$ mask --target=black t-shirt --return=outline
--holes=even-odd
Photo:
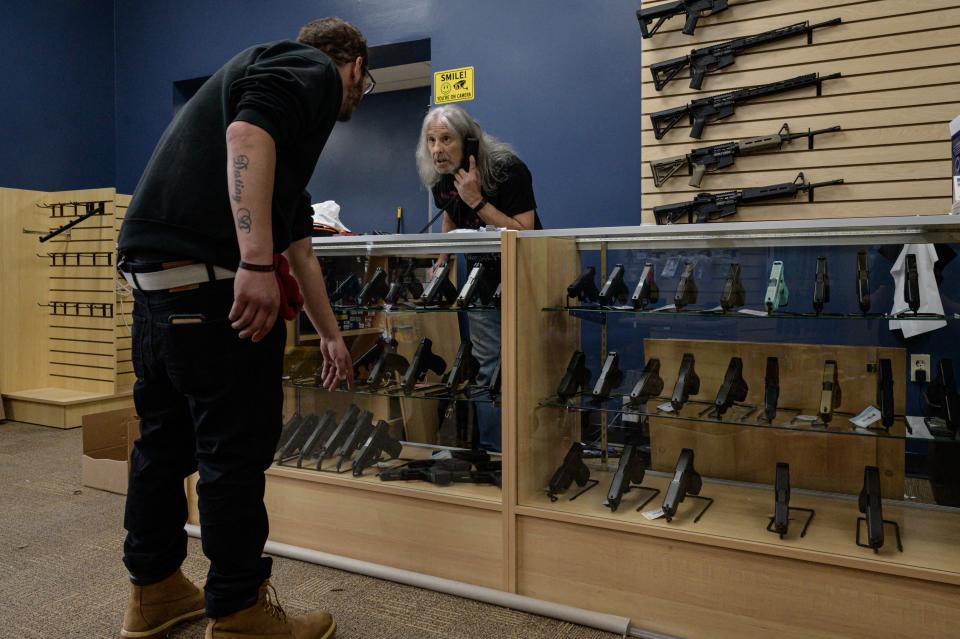
[[[228,192],[225,130],[235,120],[250,122],[268,132],[276,143],[276,166],[272,208],[273,250],[281,253],[293,242],[312,234],[312,213],[309,194],[304,192],[320,154],[336,122],[342,98],[342,83],[334,62],[320,50],[289,40],[254,46],[238,54],[213,75],[184,106],[164,132],[137,187],[122,226],[118,244],[120,251],[131,255],[140,252],[190,258],[234,269],[241,257]]]
[[[536,204],[532,184],[532,176],[526,165],[518,158],[503,167],[506,179],[498,185],[496,193],[482,192],[483,198],[509,218],[533,210],[535,214],[534,221],[534,229],[539,230],[543,228],[536,212]],[[470,207],[459,198],[451,180],[445,192],[443,179],[432,190],[435,204],[439,210],[452,198],[456,198],[456,202],[448,209],[448,213],[456,228],[481,229],[485,224]]]

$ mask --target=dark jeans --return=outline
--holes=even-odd
[[[224,280],[181,293],[134,291],[132,356],[136,377],[133,396],[140,419],[140,438],[133,447],[124,525],[128,532],[124,547],[124,562],[134,582],[143,585],[159,581],[177,570],[186,556],[187,541],[183,527],[188,516],[183,479],[199,469],[198,495],[203,551],[211,562],[205,589],[207,615],[218,618],[255,604],[260,584],[271,574],[271,560],[261,555],[269,531],[264,501],[265,469],[270,466],[281,428],[283,396],[281,382],[285,327],[281,320],[259,344],[238,338],[227,317],[233,301],[233,280]],[[203,314],[203,323],[170,323],[171,314]]]

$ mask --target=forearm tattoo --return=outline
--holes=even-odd
[[[234,181],[232,199],[237,202],[240,202],[244,185],[242,177],[242,172],[248,168],[249,164],[249,158],[245,155],[238,155],[233,158],[233,175]]]
[[[240,208],[237,212],[237,224],[239,229],[249,234],[251,232],[252,224],[252,217],[250,211],[246,208]]]

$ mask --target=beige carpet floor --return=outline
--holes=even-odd
[[[8,422],[0,424],[0,636],[21,639],[116,638],[128,592],[125,570],[121,562],[123,497],[80,486],[81,431],[64,431]],[[319,606],[331,610],[338,622],[338,639],[496,639],[615,639],[615,635],[494,606],[282,558],[275,559],[273,580],[283,605],[293,614]],[[205,574],[207,565],[198,541],[192,540],[184,570],[190,578],[199,579]],[[170,636],[177,639],[202,638],[204,623],[198,622],[174,631]]]

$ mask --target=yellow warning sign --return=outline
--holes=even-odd
[[[467,67],[434,72],[434,104],[442,104],[475,99],[474,84],[474,67]]]

